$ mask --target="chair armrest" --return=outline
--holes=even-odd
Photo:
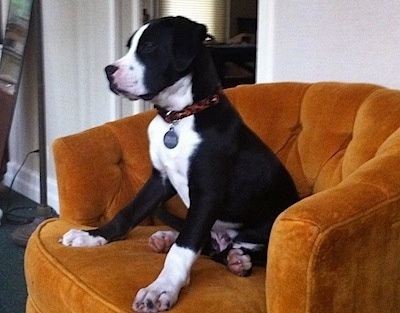
[[[148,147],[147,126],[155,114],[154,110],[89,129],[77,134],[56,139],[53,144],[54,155],[60,202],[60,217],[74,223],[92,226],[99,226],[110,220],[118,211],[132,199],[147,179],[151,171],[151,163],[149,157]],[[149,218],[146,223],[151,223]]]
[[[267,309],[268,313],[327,312],[398,312],[400,308],[399,292],[400,268],[398,257],[400,244],[400,129],[380,149],[374,158],[366,163],[335,187],[306,198],[291,207],[280,215],[274,225],[270,239],[266,281]]]

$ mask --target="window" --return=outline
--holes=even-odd
[[[226,38],[226,21],[227,1],[225,0],[160,0],[158,9],[160,17],[181,15],[203,24],[207,25],[208,33],[214,36],[219,42],[224,42]]]

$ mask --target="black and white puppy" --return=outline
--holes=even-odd
[[[222,91],[210,54],[203,42],[207,36],[205,26],[181,17],[168,17],[151,21],[136,31],[129,41],[129,52],[113,64],[105,67],[112,91],[133,100],[140,98],[153,101],[159,113],[149,125],[150,153],[153,168],[151,176],[133,201],[124,208],[106,225],[90,231],[71,230],[62,237],[62,244],[69,246],[91,246],[102,245],[125,237],[128,232],[172,196],[178,194],[189,210],[179,231],[157,232],[149,240],[150,247],[157,252],[168,252],[163,269],[155,281],[138,292],[133,304],[133,309],[139,312],[156,312],[170,309],[176,303],[181,288],[189,283],[191,267],[200,253],[208,254],[218,261],[225,263],[233,273],[244,276],[249,274],[253,264],[266,264],[266,247],[273,222],[282,211],[298,200],[296,189],[289,174],[274,154],[243,122]]]

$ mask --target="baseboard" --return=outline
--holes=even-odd
[[[40,203],[40,177],[39,172],[33,171],[29,169],[22,168],[16,177],[12,187],[14,190],[31,199],[36,202]],[[58,192],[57,183],[55,179],[47,178],[47,199],[48,205],[52,207],[55,211],[59,212],[59,207]],[[10,161],[7,166],[7,172],[4,177],[3,183],[9,187],[11,183],[20,166]]]

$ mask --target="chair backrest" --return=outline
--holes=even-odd
[[[313,84],[297,83],[283,83],[246,85],[226,90],[228,96],[240,113],[245,121],[278,156],[285,165],[293,177],[299,192],[302,197],[333,187],[375,156],[384,142],[395,132],[400,132],[400,91],[387,89],[376,85],[355,83],[346,83],[326,82]]]

